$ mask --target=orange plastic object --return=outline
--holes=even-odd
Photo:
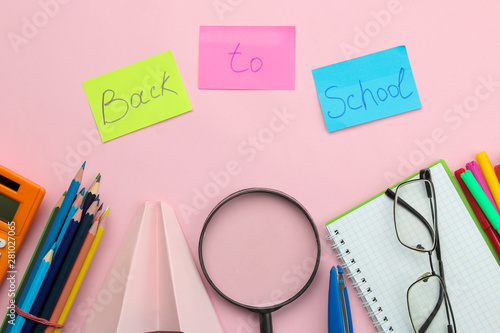
[[[4,282],[4,278],[7,271],[17,275],[16,262],[16,257],[26,235],[45,194],[45,189],[29,180],[0,165],[0,268],[0,284]],[[13,216],[11,222],[4,219]]]

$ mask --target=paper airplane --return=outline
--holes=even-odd
[[[108,332],[139,332],[168,331],[190,333],[204,332],[223,333],[222,329],[192,257],[173,209],[162,202],[146,202],[139,208],[109,271],[100,292],[111,295],[111,299],[93,318],[89,318],[82,330],[83,333]],[[122,277],[119,283],[117,277]]]

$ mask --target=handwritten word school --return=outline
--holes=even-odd
[[[403,92],[401,86],[403,82],[405,72],[404,68],[400,68],[397,85],[389,84],[385,90],[384,87],[372,88],[364,88],[361,80],[359,80],[359,94],[355,91],[347,96],[347,98],[343,98],[334,95],[334,89],[339,87],[334,85],[327,88],[324,93],[326,98],[334,100],[338,100],[341,105],[339,112],[332,111],[328,111],[328,116],[333,119],[343,117],[349,107],[350,110],[357,110],[363,108],[367,111],[371,103],[367,104],[367,102],[372,101],[377,108],[381,102],[381,104],[389,98],[395,98],[408,99],[413,93],[413,91]]]

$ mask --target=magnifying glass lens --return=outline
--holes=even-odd
[[[215,212],[206,228],[202,247],[204,264],[207,274],[218,289],[230,299],[251,307],[268,307],[283,303],[296,295],[308,282],[314,272],[318,253],[318,246],[315,232],[308,218],[298,206],[290,201],[277,195],[268,193],[250,193],[230,199]]]

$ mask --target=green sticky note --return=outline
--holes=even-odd
[[[83,85],[93,114],[103,142],[105,142],[192,110],[190,102],[171,50],[84,82]]]

